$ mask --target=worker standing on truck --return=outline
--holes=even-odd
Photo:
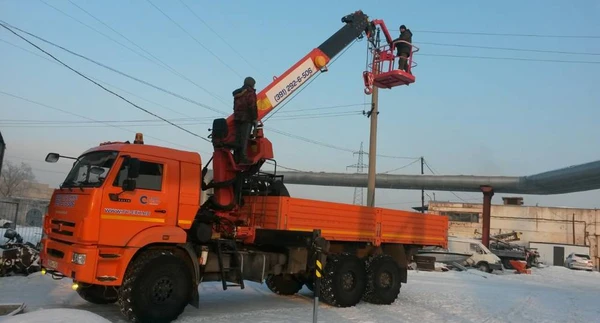
[[[233,91],[234,103],[234,119],[236,131],[236,142],[237,148],[235,151],[234,157],[237,163],[244,164],[249,164],[250,162],[247,156],[247,145],[253,125],[256,129],[258,115],[256,94],[255,85],[255,80],[251,77],[246,77],[243,86]]]
[[[408,71],[408,57],[411,55],[412,33],[409,28],[408,30],[405,25],[401,25],[399,29],[400,30],[400,34],[399,38],[395,39],[394,42],[402,40],[407,42],[410,44],[404,43],[396,43],[395,45],[397,50],[397,54],[399,58],[399,69],[406,71]]]

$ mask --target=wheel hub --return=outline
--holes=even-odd
[[[173,290],[173,284],[171,280],[167,277],[163,277],[155,282],[152,291],[153,299],[154,303],[163,303],[171,297]]]
[[[379,277],[379,285],[383,288],[390,288],[392,285],[392,274],[386,271],[384,272],[382,272]]]
[[[346,272],[342,277],[342,285],[343,289],[348,291],[353,289],[355,285],[355,274],[352,272]]]

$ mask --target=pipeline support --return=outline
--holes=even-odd
[[[494,189],[490,186],[481,186],[481,190],[483,194],[483,208],[482,231],[482,244],[487,248],[489,248],[490,226],[491,216],[491,201],[494,194]]]

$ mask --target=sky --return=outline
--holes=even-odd
[[[28,36],[27,38],[67,64],[155,114],[184,123],[187,130],[206,137],[212,119],[220,115],[206,107],[232,113],[232,91],[242,85],[243,77],[254,76],[259,90],[342,27],[340,17],[360,9],[373,18],[383,19],[395,38],[402,23],[413,31],[413,43],[421,49],[414,55],[416,83],[379,92],[378,154],[377,172],[387,172],[410,163],[421,155],[438,174],[523,176],[600,159],[600,151],[594,148],[600,138],[597,130],[600,71],[600,3],[596,1],[505,1],[501,2],[391,1],[231,1],[154,0],[102,1],[0,0],[0,20],[176,94],[172,95],[127,78]],[[101,142],[133,140],[135,131],[144,133],[146,143],[198,151],[206,162],[210,158],[211,144],[170,125],[149,120],[157,120],[89,82],[4,29],[0,27],[0,130],[7,144],[6,160],[31,164],[38,181],[55,186],[61,182],[72,163],[47,164],[42,161],[49,151],[75,156]],[[355,43],[322,74],[266,122],[266,126],[288,133],[267,132],[280,165],[307,171],[354,172],[345,166],[355,164],[361,141],[368,150],[370,120],[360,113],[371,98],[363,93],[362,73],[365,69],[367,49],[365,40]],[[550,196],[524,196],[525,204],[595,208],[600,207],[599,190]],[[351,203],[355,189],[290,185],[292,196]],[[405,210],[420,205],[420,191],[377,190],[376,204]],[[480,193],[426,192],[428,199],[480,202]],[[470,35],[466,33],[592,36],[597,38]],[[392,173],[399,174],[420,174],[419,161]],[[539,52],[475,48],[465,46],[535,49]],[[293,137],[298,136],[322,143],[317,144]],[[496,194],[493,203],[501,203],[501,194]],[[538,51],[575,52],[580,54],[551,53]],[[89,120],[110,121],[111,126]]]

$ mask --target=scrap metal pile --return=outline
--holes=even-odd
[[[498,234],[490,237],[490,251],[502,259],[504,267],[508,269],[513,269],[513,267],[510,263],[510,260],[521,260],[527,262],[526,268],[539,267],[539,254],[536,249],[532,249],[509,242],[520,240],[519,234],[514,231],[508,233]]]
[[[23,238],[13,229],[6,229],[4,236],[7,240],[4,244],[0,245],[0,277],[16,275],[28,275],[41,270],[39,262],[39,247],[29,242],[23,243]]]

